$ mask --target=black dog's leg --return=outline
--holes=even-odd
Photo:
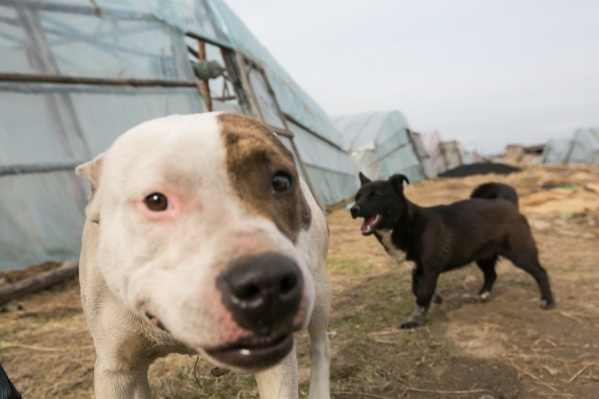
[[[419,267],[415,267],[412,272],[412,292],[414,296],[418,296],[419,284],[422,275],[422,271]]]
[[[412,291],[415,297],[416,295],[417,297],[418,293],[419,282],[422,273],[420,269],[416,268],[415,268],[412,273]],[[437,304],[441,304],[443,303],[443,299],[440,295],[436,294],[434,294],[432,301]]]
[[[543,309],[549,309],[555,307],[555,301],[550,286],[549,277],[545,269],[541,265],[536,254],[533,256],[532,254],[527,256],[514,255],[507,258],[514,263],[514,265],[528,272],[536,281],[541,294],[541,302],[540,307]]]
[[[555,301],[550,286],[549,276],[540,263],[538,257],[538,251],[528,225],[525,225],[526,229],[519,232],[514,237],[510,237],[508,244],[509,251],[504,255],[516,266],[526,271],[533,276],[537,284],[541,294],[541,302],[540,307],[544,309],[549,309],[555,307]]]
[[[495,280],[496,282],[497,275],[495,269],[496,262],[498,258],[496,255],[487,259],[476,261],[477,264],[483,273],[484,277],[484,282],[477,296],[469,296],[468,299],[470,302],[475,303],[485,302],[489,299]]]
[[[413,292],[416,297],[416,308],[409,320],[401,324],[399,328],[406,329],[415,328],[421,326],[424,322],[431,302],[434,296],[436,286],[438,277],[438,273],[434,272],[423,272],[421,268],[417,267],[414,271],[412,285]]]

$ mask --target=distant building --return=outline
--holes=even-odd
[[[441,142],[440,146],[443,156],[445,160],[446,169],[449,170],[453,169],[463,164],[463,152],[457,140]]]

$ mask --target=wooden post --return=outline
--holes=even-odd
[[[208,80],[202,80],[200,84],[201,88],[202,94],[204,98],[208,112],[213,110],[210,90],[209,88],[209,84]],[[206,60],[206,46],[204,41],[200,40],[198,42],[198,58],[201,62]]]
[[[78,261],[73,261],[69,262],[66,262],[60,267],[17,282],[0,288],[0,306],[10,301],[28,294],[34,293],[61,282],[66,279],[76,276],[78,273]]]

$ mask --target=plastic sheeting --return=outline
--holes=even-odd
[[[442,140],[440,135],[438,131],[434,131],[430,132],[425,132],[421,133],[422,142],[428,154],[434,168],[437,174],[444,172],[447,168],[445,163],[445,159],[442,151],[441,144]]]
[[[19,268],[48,260],[62,261],[78,257],[87,185],[72,173],[74,166],[93,157],[107,148],[120,133],[145,120],[175,113],[192,113],[206,111],[196,87],[188,56],[184,33],[192,32],[226,48],[236,49],[257,63],[264,71],[263,75],[249,72],[250,82],[267,122],[276,127],[285,126],[295,134],[294,140],[281,136],[282,140],[301,162],[300,172],[311,186],[322,205],[334,204],[353,195],[359,186],[350,158],[343,149],[343,140],[328,116],[286,73],[221,0],[72,0],[20,1],[0,0],[0,73],[43,77],[47,83],[28,81],[0,81],[0,181],[4,189],[0,192],[0,269]],[[132,87],[110,82],[79,84],[76,79],[105,80],[148,80],[143,85]],[[275,105],[267,95],[267,79],[283,115],[274,111]],[[178,85],[166,87],[148,81],[172,81]],[[59,81],[64,76],[72,80]]]
[[[167,2],[160,0],[137,1],[133,0],[95,0],[100,8],[121,15],[126,15],[132,10],[150,14],[183,32],[192,32],[214,42],[236,49],[260,64],[263,69],[282,112],[308,129],[299,132],[287,123],[287,127],[299,135],[302,142],[311,144],[311,155],[316,158],[316,162],[310,164],[310,169],[314,170],[311,185],[315,195],[321,204],[328,205],[337,203],[351,196],[357,189],[357,182],[350,158],[343,149],[343,138],[327,114],[314,101],[286,72],[222,0],[174,0]],[[283,123],[274,111],[275,107],[267,94],[263,76],[250,68],[249,78],[257,98],[262,116],[265,122],[279,128],[283,127]],[[321,176],[317,177],[317,173],[330,174],[330,169],[320,163],[332,156],[339,162],[335,172],[341,180],[337,181]],[[323,139],[335,145],[329,146],[323,145]],[[317,134],[306,133],[308,130]],[[324,182],[318,185],[317,180]]]
[[[463,151],[462,154],[462,163],[463,165],[467,165],[481,162],[482,159],[479,154],[475,151]]]
[[[542,156],[542,163],[557,164],[599,164],[599,128],[580,128],[575,131],[571,139],[557,139],[549,141],[544,148]]]
[[[83,84],[63,82],[49,83],[18,81],[0,81],[0,211],[0,270],[24,267],[49,260],[62,261],[78,257],[84,209],[88,192],[87,184],[73,174],[74,166],[91,158],[103,151],[125,130],[145,120],[174,113],[192,113],[204,111],[204,107],[196,87],[141,87]],[[179,31],[152,18],[131,16],[124,19],[108,16],[98,18],[88,1],[24,2],[0,2],[0,72],[38,76],[119,79],[154,79],[193,82],[194,78],[187,57],[184,41]]]
[[[78,257],[87,187],[72,171],[74,166],[102,152],[125,130],[145,120],[174,113],[192,113],[202,109],[195,89],[106,87],[56,84],[12,84],[0,83],[0,168],[4,169],[18,165],[36,166],[71,165],[70,170],[27,174],[0,175],[3,190],[0,194],[0,215],[4,216],[0,224],[0,250],[2,254],[0,269],[23,267],[49,260],[66,260]],[[73,124],[74,129],[64,128],[68,124]]]
[[[303,89],[298,86],[295,82],[270,54],[255,38],[238,17],[221,0],[207,0],[213,15],[225,26],[228,38],[233,47],[238,49],[243,53],[260,62],[264,69],[282,110],[310,130],[316,132],[323,137],[341,147],[343,143],[341,136],[328,116]],[[349,159],[345,165],[350,166]]]
[[[263,69],[282,112],[301,124],[300,126],[287,119],[285,124],[295,135],[294,141],[298,149],[299,155],[305,167],[311,187],[320,203],[324,205],[335,204],[354,195],[358,187],[357,179],[350,158],[343,148],[343,140],[339,132],[328,116],[303,89],[298,86],[295,82],[270,54],[255,38],[238,17],[220,0],[193,1],[189,0],[177,0],[196,11],[190,11],[186,14],[199,15],[197,7],[207,7],[212,21],[211,30],[217,34],[212,39],[216,41],[225,41],[245,55],[258,62]],[[250,68],[249,77],[258,100],[264,121],[276,127],[281,127],[281,121],[272,111],[274,107],[269,101],[263,76]],[[203,30],[203,26],[182,22],[178,26],[205,36],[209,33]],[[335,160],[332,167],[330,160]]]
[[[313,139],[313,135],[298,125],[288,121],[287,124],[294,134],[294,143],[306,169],[310,184],[313,186],[318,198],[322,203],[331,204],[337,203],[341,199],[346,199],[354,195],[357,190],[357,176],[354,171],[347,153],[322,140]],[[324,186],[328,189],[323,190]]]
[[[420,133],[410,132],[413,147],[416,154],[420,161],[420,162],[425,179],[434,179],[437,177],[437,173],[426,150],[422,141],[422,137]]]
[[[193,77],[186,55],[187,51],[179,31],[152,18],[130,15],[125,20],[108,15],[100,18],[95,14],[90,2],[82,1],[71,1],[72,7],[52,7],[52,3],[65,4],[57,1],[42,5],[38,2],[14,2],[14,8],[0,4],[0,49],[0,72],[28,73],[46,75],[106,78],[120,78],[186,80]]]
[[[441,142],[441,149],[445,162],[447,170],[453,169],[463,164],[463,155],[458,142],[456,141]]]
[[[565,163],[570,164],[599,164],[599,128],[583,128],[576,130],[570,143],[570,146]]]
[[[565,163],[570,147],[570,139],[555,139],[549,141],[545,146],[543,150],[542,157],[542,163],[555,164],[560,164]]]
[[[408,122],[399,111],[391,111],[387,112],[365,113],[335,117],[333,119],[337,127],[342,133],[346,147],[349,151],[355,166],[357,170],[362,172],[371,179],[386,179],[392,175],[398,173],[404,174],[413,182],[421,180],[425,178],[423,167],[414,148],[410,135]]]

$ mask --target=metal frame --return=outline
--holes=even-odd
[[[221,97],[213,97],[208,82],[196,79],[197,84],[207,107],[209,111],[213,110],[212,100],[227,101],[236,99],[241,109],[246,113],[252,115],[251,107],[247,103],[248,101],[246,91],[242,84],[238,78],[239,72],[233,55],[233,50],[228,46],[223,46],[217,42],[204,38],[199,35],[187,32],[186,36],[197,41],[198,48],[197,50],[188,45],[186,50],[198,60],[206,60],[206,44],[212,45],[220,50],[222,61],[227,72],[227,76],[223,76],[225,80],[225,84],[230,83],[235,96]]]
[[[244,78],[246,79],[248,87],[251,87],[251,94],[259,116],[259,118],[263,123],[267,123],[264,119],[264,117],[253,88],[250,81],[249,74],[251,68],[261,75],[266,85],[267,92],[273,100],[276,107],[276,113],[283,125],[284,129],[270,125],[269,126],[282,134],[286,135],[289,137],[293,137],[293,132],[291,132],[287,125],[285,116],[279,105],[275,94],[263,68],[256,62],[247,56],[241,55],[242,59],[243,71]]]
[[[261,121],[269,126],[272,130],[278,134],[288,137],[292,147],[292,151],[297,161],[298,166],[301,170],[307,184],[311,192],[315,193],[314,187],[310,179],[309,175],[297,148],[294,141],[294,133],[287,127],[287,115],[281,109],[273,89],[263,67],[260,66],[257,62],[246,56],[237,50],[235,50],[236,58],[241,66],[241,77],[245,87],[249,87],[250,98],[252,106],[256,109],[256,117]],[[267,89],[273,100],[277,108],[276,110],[285,128],[284,130],[280,128],[269,125],[265,122],[258,102],[251,83],[250,84],[248,69],[253,68],[261,74],[266,84]],[[303,124],[295,123],[300,127],[304,128]],[[312,133],[308,128],[306,130]],[[316,200],[322,206],[317,198]]]
[[[296,119],[290,115],[284,112],[283,113],[283,114],[287,120],[298,126],[307,132],[316,137],[320,140],[325,142],[331,146],[341,151],[346,152],[348,151],[337,144],[319,135],[315,132],[307,127]]]
[[[128,79],[81,77],[61,76],[52,56],[48,51],[47,31],[41,28],[38,12],[43,11],[71,13],[82,15],[97,16],[101,14],[97,8],[64,5],[38,2],[21,2],[10,0],[0,0],[0,5],[15,9],[18,26],[24,26],[25,40],[31,44],[36,69],[50,72],[45,74],[0,73],[0,87],[7,91],[40,92],[53,101],[48,101],[52,117],[52,123],[58,127],[54,130],[62,133],[56,138],[61,141],[70,141],[72,145],[64,146],[73,160],[90,155],[90,151],[83,137],[81,128],[75,115],[72,101],[67,92],[58,92],[42,84],[62,85],[75,91],[81,90],[80,85],[94,86],[98,89],[113,87],[165,88],[170,87],[189,88],[193,87],[197,89],[196,81],[157,79]],[[81,162],[73,161],[69,163],[28,165],[9,165],[0,167],[0,177],[18,174],[29,174],[71,171]],[[119,13],[119,19],[156,21],[153,15],[133,13],[123,15]],[[181,58],[181,53],[173,55]],[[80,194],[84,194],[82,186]],[[85,92],[94,92],[89,89]]]
[[[39,69],[50,72],[44,74],[0,73],[0,87],[4,81],[9,84],[7,90],[15,90],[9,83],[25,84],[22,91],[29,91],[33,88],[42,90],[39,84],[56,84],[68,86],[85,85],[100,87],[168,87],[195,88],[210,111],[212,107],[208,84],[203,84],[197,80],[139,79],[125,79],[61,76],[47,49],[46,31],[42,31],[37,14],[40,11],[59,12],[93,16],[114,15],[121,19],[151,21],[155,20],[154,15],[134,12],[123,13],[100,9],[92,3],[90,6],[73,6],[36,1],[20,2],[12,0],[0,0],[0,5],[9,7],[15,10],[22,26],[29,27],[25,30],[29,41],[33,43]],[[275,133],[289,138],[298,166],[302,171],[310,190],[314,191],[307,172],[294,141],[294,134],[287,124],[291,122],[318,139],[339,150],[344,151],[339,145],[319,135],[289,115],[282,111],[264,68],[256,61],[232,47],[229,43],[188,31],[183,35],[198,41],[198,50],[187,47],[199,60],[204,54],[203,47],[206,43],[220,48],[227,72],[240,106],[244,113],[254,117],[265,123],[264,117],[249,77],[249,72],[253,70],[261,75],[275,107],[274,112],[279,118],[283,127],[275,127],[267,124]],[[63,125],[62,131],[72,131],[75,137],[76,152],[89,155],[89,151],[82,137],[81,130],[72,114],[73,108],[68,97],[60,93],[47,93],[56,97],[55,123]],[[23,173],[38,173],[65,170],[74,165],[51,165],[9,166],[0,170],[0,175]]]
[[[416,145],[416,141],[415,137],[420,134],[409,129],[405,129],[408,134],[411,145],[417,158],[419,162],[420,170],[424,180],[430,179],[425,170],[423,163],[425,159],[429,159],[427,155],[425,150],[422,155],[419,150],[424,150]],[[421,139],[420,141],[421,145],[422,143]]]
[[[45,173],[66,171],[69,172],[73,172],[74,170],[81,162],[70,162],[72,163],[58,164],[51,164],[29,165],[12,165],[4,166],[0,165],[0,177],[4,176],[20,174],[32,174]]]
[[[139,87],[150,86],[173,87],[196,87],[196,82],[192,81],[171,80],[157,79],[129,79],[97,78],[75,77],[56,75],[51,75],[4,73],[0,73],[0,82],[39,83],[79,84],[106,86],[124,86]]]

